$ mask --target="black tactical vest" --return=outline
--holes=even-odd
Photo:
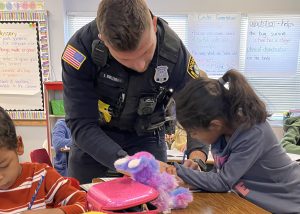
[[[158,45],[156,49],[156,53],[153,60],[157,61],[157,63],[151,63],[147,70],[143,73],[139,73],[128,69],[113,59],[108,59],[107,63],[104,67],[100,67],[98,72],[97,79],[95,83],[96,90],[100,100],[109,105],[108,111],[110,112],[111,118],[110,122],[105,121],[100,112],[100,122],[101,126],[112,127],[122,130],[135,131],[139,134],[142,134],[146,132],[152,132],[164,125],[165,119],[165,108],[170,95],[170,82],[176,77],[172,74],[176,64],[178,61],[178,55],[180,48],[180,38],[172,31],[164,20],[158,18]],[[169,75],[168,81],[163,83],[158,83],[154,81],[155,69],[158,66],[167,66]],[[143,101],[146,101],[145,109],[141,109],[141,104],[143,107]]]

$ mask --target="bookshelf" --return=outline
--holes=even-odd
[[[60,81],[56,81],[54,82],[44,82],[44,95],[46,114],[47,134],[48,150],[49,156],[52,157],[51,151],[52,141],[52,137],[51,133],[54,126],[57,120],[65,117],[65,115],[54,115],[50,104],[51,100],[62,100],[63,98],[63,83]]]

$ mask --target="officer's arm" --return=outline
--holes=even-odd
[[[98,98],[95,92],[94,85],[94,80],[96,76],[97,67],[89,59],[90,55],[85,53],[85,49],[79,43],[77,46],[80,53],[76,53],[85,58],[85,60],[81,63],[74,64],[74,61],[62,60],[62,65],[63,71],[62,76],[64,88],[64,100],[66,115],[66,121],[71,131],[74,142],[80,149],[87,153],[100,163],[112,169],[114,168],[113,164],[116,159],[126,154],[119,145],[106,135],[104,131],[100,127],[98,123]]]

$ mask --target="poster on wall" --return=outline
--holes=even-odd
[[[13,23],[0,23],[0,57],[1,71],[0,90],[0,94],[9,94],[32,95],[39,93],[41,89],[40,71],[38,47],[37,22],[15,22]],[[43,108],[40,105],[38,109]]]
[[[298,62],[300,33],[300,16],[291,16],[287,15],[281,16],[276,15],[268,16],[249,15],[248,22],[247,43],[246,48],[245,71],[248,75],[271,76],[285,76],[296,75]]]
[[[239,58],[240,40],[240,36],[241,14],[190,14],[188,17],[188,42],[189,50],[194,57],[199,67],[204,70],[211,77],[219,77],[225,72],[230,69],[239,69]]]
[[[49,48],[48,41],[47,14],[45,11],[15,11],[11,12],[5,11],[0,11],[0,61],[1,65],[0,72],[1,76],[0,85],[0,96],[1,104],[8,112],[12,119],[30,120],[45,119],[44,105],[43,88],[42,82],[49,80],[50,70]]]

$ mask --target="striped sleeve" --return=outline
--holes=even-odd
[[[66,214],[82,213],[86,211],[86,193],[77,189],[71,185],[70,181],[62,177],[52,168],[47,168],[47,175],[45,181],[45,186],[47,194],[45,200],[47,207],[51,207],[58,208],[62,209]]]

